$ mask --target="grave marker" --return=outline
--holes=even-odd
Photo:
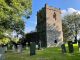
[[[22,45],[17,45],[17,52],[20,53],[22,52]]]
[[[30,56],[37,54],[35,53],[36,51],[36,46],[35,42],[31,42],[30,45]]]
[[[0,49],[0,60],[4,60],[4,50],[1,46]]]
[[[68,41],[68,43],[69,53],[73,53],[74,51],[73,45],[72,41]]]

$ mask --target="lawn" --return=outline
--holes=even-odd
[[[67,50],[67,53],[66,54],[63,54],[61,53],[61,49],[60,48],[57,48],[55,47],[55,48],[47,48],[43,50],[37,50],[36,55],[32,56],[29,55],[29,50],[24,50],[24,52],[20,54],[19,53],[13,53],[9,51],[9,52],[8,52],[5,55],[6,60],[80,60],[80,53],[78,53],[78,47],[75,44],[74,47],[75,49],[74,49],[75,51],[74,54],[70,54],[70,53],[68,53],[68,50]],[[67,48],[67,49],[69,49]]]

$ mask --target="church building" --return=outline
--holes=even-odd
[[[47,47],[58,46],[62,43],[60,42],[63,42],[63,36],[62,25],[61,14],[61,10],[60,9],[49,6],[46,4],[45,3],[45,7],[44,7],[40,10],[37,12],[37,27],[38,39],[41,44],[41,47]]]

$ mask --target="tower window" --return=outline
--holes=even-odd
[[[56,21],[56,13],[54,11],[53,17]]]

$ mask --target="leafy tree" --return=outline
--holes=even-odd
[[[80,14],[79,14],[75,12],[74,13],[66,15],[65,17],[64,15],[63,22],[64,20],[63,25],[64,38],[68,38],[70,40],[74,39],[75,43],[77,43],[77,36],[79,32],[80,28]]]
[[[4,29],[5,28],[5,29],[13,28],[13,26],[12,25],[15,25],[16,26],[16,23],[18,28],[18,23],[19,23],[19,27],[20,27],[20,23],[21,23],[21,25],[22,25],[22,23],[23,21],[21,21],[23,19],[21,18],[22,16],[28,17],[31,14],[31,0],[0,0],[0,21],[1,23],[0,23],[0,26],[2,25]],[[22,29],[24,26],[21,26]],[[19,22],[21,22],[19,23]]]
[[[18,33],[21,34],[19,33],[23,33],[24,27],[24,21],[22,20],[22,16],[27,17],[25,18],[29,18],[30,14],[31,14],[32,0],[0,0],[0,36],[3,36],[6,31],[11,32],[15,31],[14,30]]]
[[[63,41],[65,42],[70,38],[68,37],[72,35],[69,35],[69,27],[68,29],[66,22],[65,24],[65,20],[62,20],[62,24],[63,34]]]

